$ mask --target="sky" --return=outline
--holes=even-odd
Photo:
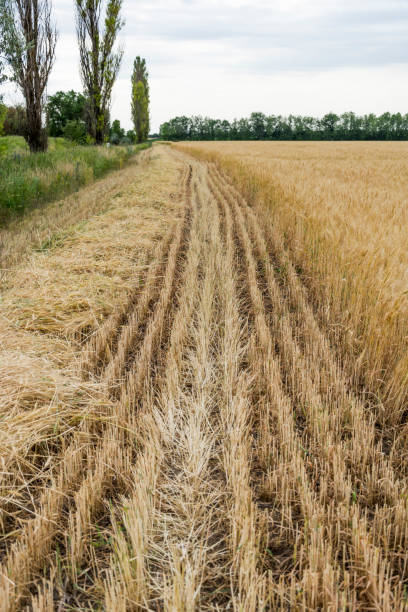
[[[408,112],[408,0],[123,0],[123,13],[126,23],[118,38],[125,52],[112,100],[112,119],[118,118],[126,129],[131,129],[130,104],[130,79],[134,56],[146,57],[150,78],[152,132],[158,130],[160,124],[176,115],[201,115],[230,120],[258,111],[268,114],[296,114],[320,116],[328,112],[340,113],[351,110],[357,113]],[[73,0],[53,0],[53,13],[59,33],[56,61],[49,80],[48,93],[69,89],[82,90],[76,40]],[[8,85],[7,100],[11,103],[18,101],[19,93]]]

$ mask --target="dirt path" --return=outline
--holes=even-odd
[[[102,326],[82,352],[80,367],[85,380],[97,380],[111,397],[111,411],[102,422],[86,424],[61,451],[49,485],[36,505],[36,516],[24,524],[3,560],[0,610],[20,609],[25,604],[36,610],[102,609],[111,610],[204,610],[343,609],[386,610],[405,609],[407,525],[403,468],[379,447],[374,419],[349,387],[332,348],[320,330],[307,295],[280,242],[261,212],[250,208],[216,167],[172,150],[170,155],[180,165],[184,212],[157,247],[142,283]],[[97,439],[92,451],[80,441],[92,436]]]

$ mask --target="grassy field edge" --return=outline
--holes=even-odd
[[[109,172],[120,169],[136,155],[141,151],[151,147],[151,142],[129,147],[87,147],[83,146],[67,147],[57,147],[51,151],[34,155],[21,155],[17,153],[3,157],[0,161],[0,176],[2,187],[0,194],[0,226],[5,227],[12,220],[22,215],[27,211],[39,206],[62,198],[104,176]]]

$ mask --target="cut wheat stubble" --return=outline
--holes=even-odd
[[[298,308],[303,316],[291,318],[285,299],[276,282],[273,268],[270,263],[265,240],[254,212],[235,191],[231,190],[233,197],[240,202],[253,242],[262,263],[262,271],[269,295],[273,326],[280,350],[282,375],[291,379],[289,385],[292,395],[308,421],[308,428],[312,433],[312,453],[315,462],[319,462],[317,473],[325,473],[324,482],[320,480],[320,497],[324,502],[324,496],[333,497],[345,507],[342,513],[345,526],[355,521],[359,526],[357,537],[363,537],[361,532],[366,522],[369,536],[362,539],[374,543],[374,556],[380,558],[379,552],[385,540],[389,543],[383,553],[390,562],[387,573],[391,577],[394,568],[393,584],[406,578],[407,555],[405,551],[407,530],[405,495],[406,487],[381,451],[381,445],[376,442],[376,427],[365,406],[351,393],[345,389],[344,375],[336,366],[329,347],[302,299]],[[326,393],[319,391],[319,387],[310,374],[316,367],[320,368],[329,384]],[[304,336],[303,357],[295,341],[299,333]],[[379,503],[384,507],[372,514],[369,509]],[[321,347],[327,348],[321,359],[316,359]],[[350,433],[346,437],[347,425],[350,421]],[[332,489],[323,487],[325,481]],[[308,441],[302,445],[308,449]],[[347,520],[348,512],[353,518]],[[357,513],[360,506],[360,520]],[[388,522],[392,516],[392,525]]]
[[[342,562],[351,566],[356,563],[358,568],[362,564],[366,567],[364,574],[371,589],[362,588],[362,592],[372,603],[389,609],[403,605],[403,592],[400,581],[404,574],[401,570],[407,565],[400,559],[401,541],[406,530],[396,528],[396,537],[389,537],[390,542],[394,539],[397,546],[395,553],[389,555],[394,563],[399,560],[397,575],[393,576],[391,564],[387,566],[387,560],[381,561],[381,544],[383,543],[385,523],[383,514],[378,515],[378,520],[369,526],[367,522],[367,517],[364,511],[359,518],[358,507],[349,502],[337,518],[338,524],[336,531],[340,533],[339,525],[343,525],[341,533],[352,523],[351,538],[352,543],[351,560]],[[316,473],[325,475],[319,478],[320,497],[323,501],[328,488],[324,484],[326,468],[333,461],[333,478],[339,481],[336,483],[343,495],[346,490],[350,477],[346,475],[347,469],[342,455],[343,447],[338,443],[338,459],[334,461],[331,456],[324,453],[324,445],[331,438],[322,436],[321,418],[315,413],[310,421],[310,429],[314,437],[318,436],[321,440],[320,451],[313,450],[313,455],[324,461]],[[312,386],[308,376],[309,368],[303,364],[303,371],[295,372],[294,377],[297,382],[301,381],[306,387],[300,391],[309,394]],[[288,350],[291,344],[291,332],[288,328],[282,337],[281,350]],[[272,307],[275,312],[281,312],[284,302],[281,295]],[[312,408],[319,404],[318,397],[308,397],[310,403],[305,407]],[[370,531],[375,528],[377,548],[370,543]],[[231,201],[239,218],[241,214],[233,197]],[[245,232],[245,219],[241,217],[241,231]],[[276,294],[274,282],[270,277],[272,285],[272,295]],[[342,546],[342,542],[333,542],[335,549]],[[336,434],[336,416],[334,414],[333,430]],[[341,474],[345,474],[347,479],[342,481]],[[307,443],[303,442],[302,448],[308,448]],[[397,504],[400,499],[397,492]],[[320,421],[320,428],[315,427]],[[246,240],[248,250],[250,243]],[[389,528],[387,535],[391,536]],[[349,512],[350,519],[346,519]],[[352,560],[355,554],[356,561]],[[395,584],[395,593],[392,588]],[[283,332],[278,326],[278,331]]]
[[[77,585],[79,569],[85,563],[91,565],[97,592],[97,577],[99,569],[92,561],[89,544],[90,534],[93,530],[93,524],[102,509],[104,498],[110,500],[109,504],[115,506],[119,497],[131,489],[132,476],[134,472],[133,463],[138,453],[138,446],[135,439],[138,428],[139,415],[134,411],[135,403],[130,404],[128,390],[123,386],[123,393],[116,407],[116,423],[105,431],[98,449],[92,451],[95,456],[93,469],[82,483],[73,500],[73,505],[68,517],[68,523],[66,549],[69,562],[67,567],[71,585]],[[152,313],[145,314],[156,322],[162,317],[170,317],[169,312],[172,306],[171,297],[174,293],[176,271],[183,263],[182,251],[184,242],[189,243],[191,192],[190,186],[191,172],[189,172],[185,187],[186,197],[186,207],[184,219],[176,230],[169,253],[161,291]],[[152,342],[150,337],[143,336],[140,340],[140,348],[135,352],[140,368],[144,368],[145,359],[139,359],[138,355],[146,354],[146,346],[151,359],[157,363],[162,359],[158,352],[159,347]],[[149,391],[151,381],[145,384],[143,393],[136,396],[139,408],[149,402]],[[84,593],[79,597],[82,602],[97,597],[93,588],[88,593]],[[146,329],[158,330],[160,326],[152,325],[149,319],[145,325]],[[137,306],[144,307],[145,302],[142,295]],[[136,367],[133,372],[140,378],[140,370]]]
[[[186,205],[184,219],[177,227],[168,253],[162,285],[151,313],[145,306],[150,301],[141,297],[136,307],[139,312],[144,312],[147,318],[145,323],[140,317],[140,326],[146,330],[143,335],[135,336],[133,351],[134,355],[134,364],[128,374],[126,381],[121,386],[121,394],[118,405],[120,417],[119,422],[121,426],[119,431],[106,432],[101,452],[96,461],[96,469],[88,481],[83,483],[82,489],[76,497],[75,510],[70,516],[70,527],[67,531],[70,535],[69,548],[72,568],[82,566],[89,555],[89,551],[84,544],[92,523],[91,519],[97,512],[103,493],[109,498],[111,505],[115,505],[118,496],[130,490],[133,471],[132,464],[139,451],[134,441],[134,434],[138,429],[139,415],[135,408],[139,409],[149,402],[150,389],[154,386],[149,363],[155,363],[156,369],[163,358],[161,346],[165,344],[164,337],[167,322],[171,317],[171,311],[174,306],[173,298],[177,284],[178,270],[184,266],[184,245],[189,244],[189,235],[191,223],[191,167],[186,174],[185,189]],[[154,287],[146,284],[146,291],[154,291]],[[118,343],[118,354],[124,352]],[[75,571],[71,579],[76,582]],[[122,343],[126,336],[121,336]],[[120,480],[124,486],[120,487]]]
[[[18,537],[16,543],[12,545],[3,565],[3,591],[4,597],[0,598],[5,610],[13,610],[18,607],[20,599],[26,595],[30,580],[52,547],[54,539],[63,528],[60,522],[61,513],[66,510],[66,501],[76,488],[75,503],[77,509],[70,513],[67,520],[73,531],[69,536],[71,551],[76,550],[74,557],[80,559],[84,545],[83,539],[89,524],[89,518],[101,502],[102,489],[108,487],[109,480],[116,477],[116,473],[112,465],[107,471],[110,460],[117,459],[119,468],[126,466],[130,459],[126,456],[122,457],[119,439],[123,442],[124,438],[123,432],[128,429],[123,421],[123,412],[111,406],[111,416],[103,420],[109,424],[96,448],[80,445],[75,439],[65,453],[50,486],[45,491],[38,504],[37,518],[29,521]],[[178,224],[172,244],[180,245],[183,219]],[[186,173],[184,187],[188,203],[188,182]],[[167,267],[171,276],[174,270],[173,261]],[[75,564],[71,569],[75,577]]]

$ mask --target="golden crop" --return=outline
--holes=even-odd
[[[289,252],[307,287],[314,304],[316,315],[327,330],[332,344],[341,353],[344,366],[356,385],[364,385],[370,390],[373,403],[386,421],[398,425],[404,413],[408,397],[408,260],[407,238],[408,218],[408,145],[402,142],[382,143],[334,142],[211,142],[183,144],[183,149],[216,160],[234,179],[236,185],[251,203],[258,203],[267,209],[276,234]]]

